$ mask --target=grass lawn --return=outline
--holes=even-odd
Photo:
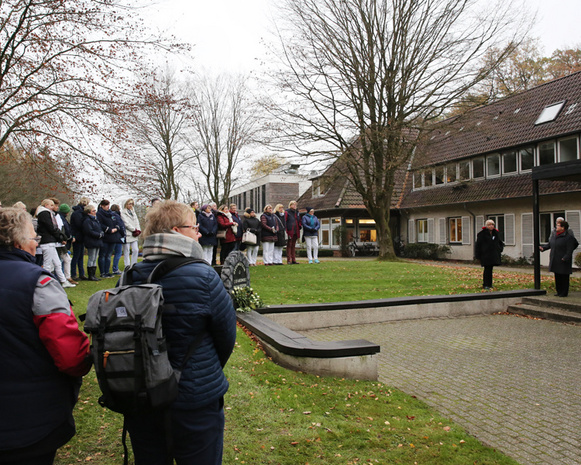
[[[236,347],[226,369],[231,388],[225,398],[226,424],[223,464],[349,464],[366,463],[389,464],[517,464],[513,460],[481,444],[455,424],[416,399],[381,383],[312,376],[283,369],[266,358],[254,340],[239,328]],[[481,270],[405,263],[352,260],[308,265],[252,268],[252,285],[268,304],[293,303],[384,298],[394,296],[480,292]],[[75,413],[78,435],[57,453],[57,464],[95,463],[100,464],[120,464],[122,460],[121,434],[122,416],[98,406],[99,391],[93,370],[85,378]],[[84,282],[68,292],[77,315],[84,313],[89,296],[99,289],[114,286],[115,279],[107,279],[97,283]],[[532,287],[532,276],[518,273],[495,273],[495,282],[500,290]],[[543,286],[549,289],[553,284],[552,277],[543,279]],[[580,279],[572,280],[572,290],[581,288]]]

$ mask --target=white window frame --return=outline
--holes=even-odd
[[[418,219],[415,221],[416,225],[416,243],[428,243],[428,233],[429,235],[428,226],[428,219]]]
[[[448,233],[449,243],[455,245],[462,245],[462,238],[463,230],[462,221],[463,223],[462,217],[449,217],[448,220]],[[458,220],[460,223],[460,237],[458,237]],[[452,234],[453,229],[456,231]],[[455,237],[455,240],[452,238]]]
[[[579,159],[579,152],[580,154],[579,145],[579,138],[576,136],[570,136],[572,137],[567,137],[559,139],[557,145],[557,157],[559,162],[563,161],[561,157],[561,142],[566,141],[574,139],[575,141],[576,154],[576,158],[572,160],[568,160],[566,161],[571,161]]]
[[[493,153],[495,154],[490,154],[485,157],[485,176],[488,178],[493,178],[500,177],[502,172],[502,165],[501,154],[499,153]],[[490,160],[495,157],[496,157],[498,162],[498,172],[495,174],[490,174],[489,169],[489,160]]]

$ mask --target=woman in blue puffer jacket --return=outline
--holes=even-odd
[[[236,334],[236,317],[231,299],[216,271],[206,263],[200,262],[185,265],[170,272],[159,281],[162,287],[166,307],[163,314],[163,327],[167,342],[170,362],[174,368],[180,367],[192,342],[202,339],[188,360],[180,378],[178,399],[171,405],[171,433],[173,437],[173,454],[178,464],[199,464],[210,465],[222,463],[224,419],[223,397],[228,389],[228,382],[224,374],[223,369],[233,350]],[[146,217],[146,226],[144,230],[143,261],[135,265],[133,274],[134,284],[144,282],[155,267],[162,259],[174,256],[190,257],[203,260],[202,249],[198,242],[199,234],[194,223],[194,211],[185,204],[168,200],[150,209]],[[136,465],[149,465],[167,463],[166,450],[166,428],[163,412],[144,412],[124,416],[131,439]]]

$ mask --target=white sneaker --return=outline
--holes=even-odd
[[[67,281],[65,281],[61,283],[61,284],[63,288],[73,288],[77,286]]]

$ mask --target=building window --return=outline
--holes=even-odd
[[[375,225],[375,221],[371,219],[360,219],[358,223],[359,223],[359,240],[362,242],[375,242],[377,239],[376,229]]]
[[[553,121],[556,119],[564,105],[565,101],[560,102],[556,103],[546,106],[541,113],[535,123],[535,125]]]
[[[462,243],[462,217],[456,218],[449,218],[449,237],[450,243]]]
[[[459,178],[457,178],[461,181],[468,180],[470,179],[470,161],[466,160],[467,161],[463,161],[459,162]]]
[[[556,219],[560,217],[565,218],[565,211],[558,211],[556,212],[552,212],[542,213],[539,215],[540,223],[540,242],[544,244],[548,242],[551,233],[556,226]]]
[[[554,142],[545,143],[539,144],[539,166],[555,163],[555,146]]]
[[[327,187],[323,178],[317,178],[312,181],[312,196],[315,197],[320,197],[325,195],[327,188]]]
[[[500,174],[500,155],[498,154],[494,154],[486,157],[487,176],[490,177],[499,176]]]
[[[331,221],[331,230],[332,246],[340,246],[341,244],[341,238],[339,232],[340,234],[341,229],[336,229],[341,226],[341,219],[339,218],[332,218]]]
[[[472,161],[473,177],[474,179],[481,178],[485,176],[484,165],[484,158],[482,157],[478,157],[480,158],[476,158]]]
[[[562,162],[576,160],[578,157],[578,150],[577,137],[570,137],[572,138],[563,139],[559,141],[559,161]]]
[[[416,221],[417,229],[417,234],[416,238],[418,243],[422,242],[427,244],[428,240],[428,223],[427,219],[421,219]]]
[[[520,172],[529,171],[533,169],[534,163],[534,152],[533,148],[527,148],[519,150]]]
[[[444,182],[445,177],[444,176],[444,170],[445,172],[444,166],[440,166],[435,168],[435,184],[438,185],[443,184]]]
[[[446,170],[446,182],[449,183],[455,182],[457,178],[457,165],[458,164],[455,163],[447,165]]]
[[[322,246],[330,246],[330,236],[329,225],[330,221],[328,218],[324,218],[320,220],[321,227],[320,225],[320,242]]]
[[[504,153],[502,157],[503,161],[503,173],[507,174],[516,173],[517,171],[517,154],[514,150],[510,152]]]
[[[432,180],[433,174],[431,169],[428,169],[424,171],[424,187],[431,187],[433,184],[433,178]]]
[[[415,172],[414,175],[414,189],[420,189],[422,186],[422,173],[420,172]]]

